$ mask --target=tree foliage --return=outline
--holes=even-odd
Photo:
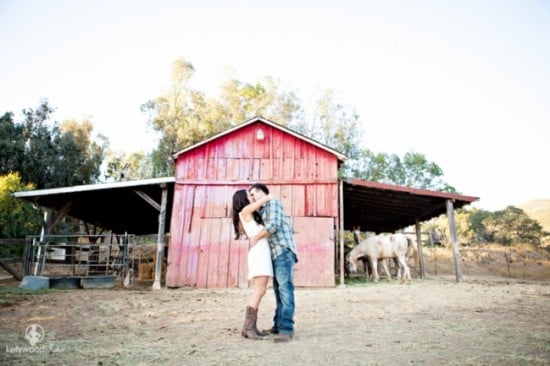
[[[358,157],[361,151],[361,144],[364,133],[359,116],[355,109],[340,102],[338,94],[334,89],[327,89],[314,101],[312,110],[307,114],[312,117],[307,119],[301,118],[295,120],[290,127],[297,131],[338,151],[350,159],[354,159]]]
[[[358,157],[349,163],[348,174],[353,177],[379,182],[422,189],[427,189],[448,192],[456,192],[455,188],[451,186],[443,180],[443,171],[436,163],[428,161],[424,154],[412,152],[407,152],[402,159],[397,154],[377,153],[364,149]]]
[[[106,140],[100,136],[100,142],[92,141],[91,136],[93,128],[89,121],[78,122],[74,121],[67,121],[60,125],[50,121],[53,110],[44,99],[36,110],[28,109],[23,109],[23,120],[19,123],[14,123],[12,113],[6,113],[0,120],[0,143],[2,148],[0,152],[0,174],[6,174],[12,172],[19,172],[22,181],[35,184],[37,188],[46,188],[68,186],[95,182],[100,177],[100,168],[103,158],[104,151],[107,145]]]
[[[170,158],[173,153],[186,147],[193,145],[245,120],[259,115],[285,125],[300,108],[292,91],[287,91],[271,78],[267,78],[261,83],[250,84],[234,80],[229,80],[222,86],[220,99],[216,99],[206,96],[204,92],[190,88],[190,81],[195,71],[194,65],[184,59],[180,58],[173,63],[171,85],[168,92],[142,105],[142,110],[149,115],[149,120],[154,130],[158,131],[161,137],[157,147],[150,156],[153,176],[165,176],[174,174],[173,162]]]
[[[24,191],[34,189],[34,185],[22,183],[19,173],[10,173],[0,176],[0,237],[9,239],[12,238],[22,238],[27,235],[34,234],[38,231],[40,220],[39,213],[34,209],[30,203],[13,197],[12,193],[20,191]]]
[[[106,165],[105,172],[105,178],[109,181],[121,181],[145,179],[152,176],[151,168],[151,164],[148,163],[149,160],[147,155],[143,152],[125,153],[109,151],[107,154],[105,164]]]
[[[542,226],[535,220],[531,218],[521,209],[513,206],[509,206],[503,210],[492,212],[484,210],[475,209],[471,210],[461,209],[455,211],[455,222],[457,229],[457,234],[459,242],[464,245],[473,244],[477,244],[494,243],[507,246],[517,244],[529,244],[540,247],[547,233],[542,230]],[[438,218],[426,223],[426,230],[436,230],[441,233],[444,243],[450,243],[447,217],[443,215]]]
[[[509,206],[502,210],[497,211],[493,214],[482,221],[488,238],[496,242],[505,245],[509,245],[519,243],[528,243],[540,245],[542,237],[542,227],[537,221],[530,218],[522,209],[513,206]]]

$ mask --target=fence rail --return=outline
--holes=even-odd
[[[133,261],[128,260],[135,246],[135,236],[126,234],[122,235],[107,234],[109,235],[51,235],[43,237],[37,236],[28,236],[25,241],[25,247],[23,255],[23,275],[70,276],[116,275],[124,279],[129,269],[133,269]]]

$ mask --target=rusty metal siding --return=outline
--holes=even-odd
[[[210,287],[248,287],[248,281],[246,277],[248,244],[241,240],[234,240],[231,206],[232,195],[237,189],[248,188],[251,183],[259,181],[267,184],[274,196],[281,200],[291,218],[295,230],[300,260],[297,266],[295,282],[299,286],[334,286],[334,232],[338,214],[337,157],[301,139],[265,124],[258,122],[239,129],[178,156],[176,164],[176,187],[174,196],[168,259],[167,285],[171,287],[185,286]],[[258,129],[262,129],[264,140],[256,139]]]

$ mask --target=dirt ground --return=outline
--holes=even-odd
[[[137,282],[129,289],[118,285],[115,289],[22,291],[10,280],[0,281],[0,365],[9,365],[324,365],[550,365],[550,267],[547,260],[517,256],[502,274],[483,273],[480,265],[475,274],[473,264],[487,262],[487,269],[496,264],[484,253],[463,256],[464,276],[462,283],[456,283],[456,278],[448,269],[453,265],[443,253],[434,263],[432,255],[426,265],[427,275],[425,279],[414,278],[412,285],[404,285],[396,281],[374,283],[356,279],[344,288],[297,288],[296,293],[296,332],[293,340],[286,344],[276,344],[270,338],[260,341],[247,340],[239,336],[249,289],[197,289],[187,288],[152,290],[150,281]],[[273,293],[269,290],[260,309],[259,326],[270,327],[274,304]],[[44,329],[44,338],[32,348],[25,336],[25,330],[31,324],[38,324]],[[524,267],[538,269],[539,276],[534,280],[531,275]]]

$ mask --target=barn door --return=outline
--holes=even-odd
[[[335,238],[334,217],[293,217],[293,225],[297,247],[299,261],[295,267],[295,271],[294,282],[296,286],[335,286],[334,261],[334,242]]]

